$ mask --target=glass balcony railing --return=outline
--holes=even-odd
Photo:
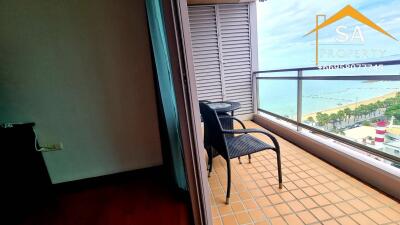
[[[367,63],[372,65],[376,64],[387,71],[362,71],[363,75],[356,75],[354,70],[350,72],[339,69],[322,70],[316,67],[278,70],[262,71],[255,72],[258,111],[293,124],[299,129],[304,128],[317,134],[326,136],[357,148],[369,155],[389,162],[396,167],[400,167],[400,61]]]

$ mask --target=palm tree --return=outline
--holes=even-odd
[[[366,105],[363,104],[358,107],[359,108],[360,116],[364,116],[366,117],[369,113]]]
[[[317,122],[319,126],[323,126],[324,125],[323,122],[323,114],[320,112],[319,111],[316,115]]]
[[[312,125],[314,125],[315,121],[313,117],[311,116],[310,115],[307,119],[308,122]]]
[[[376,108],[374,103],[369,103],[371,104],[366,105],[366,112],[368,112],[368,116],[371,117],[371,115],[373,112],[375,116],[375,114]]]
[[[325,113],[318,112],[316,116],[317,122],[318,120],[318,125],[320,126],[324,126],[325,130],[326,128],[327,123],[328,125],[329,119],[329,115]]]
[[[353,115],[353,111],[349,108],[348,107],[343,110],[348,119],[348,123],[349,122],[352,115]]]
[[[334,129],[336,129],[336,123],[338,119],[338,115],[339,114],[333,113],[328,116],[330,124],[331,122],[332,124]]]
[[[356,117],[358,121],[363,115],[364,115],[365,111],[364,105],[361,105],[357,107],[357,109],[356,107],[354,111],[355,119],[354,121],[356,121]]]
[[[400,121],[400,104],[395,105],[389,106],[385,112],[385,117],[386,115],[389,119],[393,117],[395,118],[396,122]]]
[[[337,117],[340,123],[342,123],[345,118],[346,118],[346,114],[345,114],[344,110],[339,110],[337,113]]]

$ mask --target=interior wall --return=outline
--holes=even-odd
[[[40,144],[64,143],[64,150],[43,153],[53,183],[63,182],[153,166],[162,164],[162,160],[153,76],[151,55],[144,1],[118,0],[71,0],[67,1],[57,0],[50,1],[44,0],[0,0],[0,122],[35,122]]]

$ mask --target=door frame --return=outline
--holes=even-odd
[[[177,107],[180,126],[184,161],[190,198],[192,207],[193,218],[195,225],[212,225],[212,221],[210,195],[210,190],[208,182],[205,154],[203,147],[201,124],[194,69],[192,52],[187,0],[163,0],[164,7],[165,22],[169,51],[171,62],[171,69],[176,98]]]

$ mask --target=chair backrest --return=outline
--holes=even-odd
[[[203,120],[204,124],[204,128],[207,133],[208,143],[221,155],[225,158],[229,158],[228,154],[224,135],[222,131],[223,130],[221,124],[215,111],[215,110],[210,107],[205,103],[201,102],[200,105],[200,110]]]

